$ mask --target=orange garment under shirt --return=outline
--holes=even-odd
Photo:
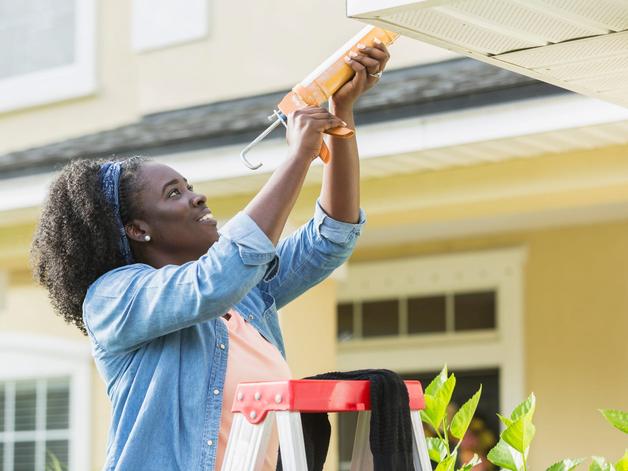
[[[231,411],[233,400],[238,383],[248,381],[270,381],[287,380],[291,378],[291,373],[288,365],[277,348],[262,337],[258,331],[244,320],[240,314],[232,309],[229,313],[229,319],[222,318],[228,328],[229,344],[226,375],[225,380],[216,464],[216,471],[221,469],[232,423],[233,415]],[[277,462],[278,444],[278,437],[275,428],[273,428],[263,468],[264,471],[275,471]]]

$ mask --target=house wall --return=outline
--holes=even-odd
[[[132,123],[145,114],[270,92],[291,88],[365,25],[360,22],[345,17],[344,2],[325,0],[314,2],[282,2],[275,0],[242,3],[222,0],[209,0],[208,34],[201,39],[145,52],[133,52],[131,44],[132,2],[123,0],[97,1],[96,52],[97,89],[92,95],[42,106],[20,109],[0,114],[0,154],[59,141]],[[442,60],[453,57],[453,53],[402,37],[395,46],[390,68],[400,67]]]
[[[535,420],[537,430],[530,461],[532,469],[541,469],[559,458],[599,454],[617,460],[625,445],[625,437],[608,425],[595,409],[602,408],[628,409],[628,351],[625,347],[628,328],[628,218],[622,214],[628,194],[626,165],[622,146],[603,150],[548,156],[487,165],[364,181],[362,201],[369,220],[350,264],[515,247],[525,247],[527,255],[524,271],[524,382],[526,391],[537,393],[538,407]],[[51,312],[44,292],[32,285],[27,263],[27,251],[35,222],[11,226],[6,220],[0,231],[0,268],[9,274],[4,306],[0,312],[0,332],[22,331],[84,341],[79,332],[67,326]],[[337,282],[332,278],[283,309],[281,316],[289,359],[295,378],[336,368],[335,321]],[[93,369],[91,382],[93,407],[91,447],[94,470],[103,462],[109,407],[100,378]],[[290,224],[295,227],[311,215],[318,188],[309,186],[303,193]],[[244,195],[210,201],[215,213],[225,221],[251,197]],[[439,225],[447,226],[450,236],[427,237]]]
[[[615,222],[530,231],[418,244],[407,244],[373,250],[362,250],[354,256],[352,263],[467,252],[506,247],[526,247],[528,260],[525,265],[524,310],[525,388],[537,395],[537,410],[534,422],[538,430],[530,454],[529,469],[543,469],[559,459],[601,455],[617,461],[625,449],[625,435],[609,426],[597,410],[601,408],[628,409],[628,353],[626,337],[628,330],[628,219]]]

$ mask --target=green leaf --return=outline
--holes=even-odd
[[[431,425],[435,430],[439,430],[447,409],[456,381],[455,377],[452,373],[450,376],[443,384],[437,392],[435,396],[428,394],[424,394],[425,402],[425,409],[422,415],[425,419],[424,421]]]
[[[584,461],[584,459],[579,458],[574,460],[568,459],[563,460],[559,462],[555,463],[545,471],[570,471],[576,467]]]
[[[474,453],[474,454],[471,460],[464,464],[458,471],[468,471],[472,469],[474,467],[480,464],[481,464],[482,461],[477,454]]]
[[[456,383],[456,379],[453,373],[452,373],[439,390],[435,397],[434,412],[435,410],[434,421],[437,427],[439,428],[447,412],[447,408],[451,399],[454,388]]]
[[[453,471],[455,466],[457,456],[457,452],[454,452],[453,454],[445,458],[445,460],[444,460],[439,463],[434,471]]]
[[[624,456],[615,464],[615,467],[617,471],[628,471],[628,448],[625,452]]]
[[[450,428],[451,435],[452,435],[456,438],[461,439],[465,434],[475,413],[482,391],[482,386],[480,386],[479,390],[460,408],[454,416],[451,423]]]
[[[592,456],[593,461],[589,467],[589,471],[616,471],[614,466],[610,463],[607,463],[603,457]]]
[[[619,410],[603,409],[599,411],[604,415],[608,422],[621,431],[628,434],[628,412],[621,411]]]
[[[523,415],[501,433],[501,438],[507,443],[521,453],[525,454],[535,434],[535,428],[531,421],[531,417],[527,415]]]
[[[423,422],[428,424],[437,431],[437,427],[434,422],[435,398],[428,394],[424,394],[425,408],[424,410],[420,411],[420,415]]]
[[[511,449],[508,445],[504,440],[500,439],[496,446],[491,449],[487,455],[487,459],[492,463],[499,467],[507,469],[511,471],[518,471],[517,465],[516,465],[511,452]]]
[[[430,459],[438,464],[446,458],[448,453],[446,445],[444,440],[440,438],[428,437],[426,439],[428,452]]]
[[[510,418],[503,416],[499,414],[496,414],[502,423],[507,427],[509,427],[514,422]]]
[[[535,410],[536,400],[534,393],[531,393],[528,398],[517,406],[513,411],[510,418],[513,422],[517,421],[521,417],[525,416],[529,416],[531,420]]]
[[[430,383],[425,390],[423,394],[427,394],[435,396],[447,379],[448,376],[447,365],[445,365],[441,371]]]

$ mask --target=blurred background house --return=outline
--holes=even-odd
[[[289,362],[296,377],[337,369],[390,368],[410,378],[428,379],[446,363],[459,379],[458,404],[484,384],[475,444],[481,451],[500,430],[494,412],[507,413],[532,390],[537,394],[536,433],[529,468],[538,469],[566,456],[620,455],[624,438],[606,425],[596,409],[628,407],[628,110],[587,98],[403,37],[391,48],[392,60],[378,87],[361,100],[356,111],[362,164],[362,203],[369,220],[353,258],[330,278],[281,311]],[[208,196],[208,205],[223,223],[243,207],[285,155],[286,146],[280,132],[250,154],[265,165],[254,173],[240,163],[238,153],[266,124],[266,118],[283,94],[364,25],[345,17],[344,2],[325,0],[310,2],[191,0],[180,2],[164,0],[0,0],[0,469],[7,471],[44,471],[48,449],[75,471],[98,470],[104,462],[110,408],[102,382],[91,360],[88,340],[53,314],[45,292],[33,283],[28,263],[29,244],[48,185],[61,165],[74,158],[141,154],[172,165]],[[336,423],[328,470],[345,469],[351,454],[353,418],[344,417]],[[289,224],[294,229],[311,217],[321,175],[318,162],[313,168]]]

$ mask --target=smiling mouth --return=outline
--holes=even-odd
[[[217,225],[217,220],[212,217],[211,213],[208,213],[197,220],[199,223],[204,224]]]

